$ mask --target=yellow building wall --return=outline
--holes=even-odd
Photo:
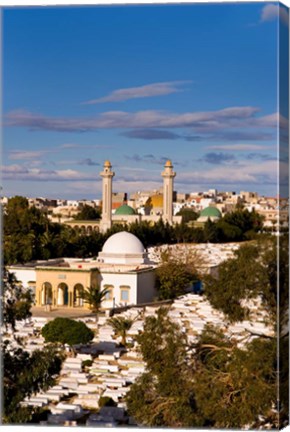
[[[42,306],[46,304],[50,304],[53,306],[57,306],[80,307],[89,308],[88,304],[83,302],[79,297],[79,287],[85,289],[92,285],[96,285],[98,280],[98,270],[94,269],[82,270],[62,268],[49,269],[47,268],[36,268],[36,306]]]

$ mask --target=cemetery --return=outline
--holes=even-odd
[[[95,332],[94,338],[90,344],[75,346],[73,351],[66,345],[66,357],[63,363],[61,372],[57,379],[56,384],[45,392],[39,392],[21,402],[23,406],[35,406],[47,409],[49,413],[46,421],[41,425],[67,425],[108,426],[134,425],[134,419],[128,417],[126,410],[125,396],[138,376],[145,371],[145,365],[139,352],[135,336],[142,331],[145,317],[156,313],[158,306],[153,304],[142,308],[134,305],[116,316],[136,319],[128,334],[128,346],[124,347],[120,344],[121,338],[115,336],[112,328],[107,322],[108,316],[100,316],[97,322],[91,316],[78,318]],[[253,317],[252,321],[245,321],[232,325],[227,322],[223,314],[213,309],[209,303],[200,295],[190,293],[178,298],[168,306],[168,315],[170,319],[178,324],[186,335],[190,344],[194,343],[206,324],[214,324],[220,327],[225,334],[232,335],[242,344],[245,339],[249,341],[257,334],[271,335],[272,331],[264,322],[259,303],[255,301],[251,306]],[[22,338],[26,350],[30,352],[36,349],[42,349],[45,343],[44,339],[40,334],[41,329],[50,318],[33,316],[28,320],[21,322],[17,322],[16,335]],[[5,335],[12,338],[11,334]]]

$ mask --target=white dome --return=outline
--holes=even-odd
[[[134,235],[128,232],[123,231],[118,233],[117,233],[108,238],[103,247],[102,252],[106,254],[144,254],[144,247],[140,240]]]

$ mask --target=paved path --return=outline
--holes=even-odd
[[[90,317],[90,315],[93,319],[95,315],[89,310],[88,309],[80,308],[68,308],[54,307],[49,311],[46,310],[45,306],[41,307],[38,307],[34,306],[31,308],[32,316],[39,317],[44,317],[46,318],[53,317],[51,318],[60,317],[74,318],[81,317]]]

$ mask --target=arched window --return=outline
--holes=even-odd
[[[92,227],[92,226],[87,226],[87,234],[92,234],[92,230],[93,232]]]
[[[51,305],[52,303],[52,287],[51,283],[47,282],[44,282],[42,286],[42,290],[41,303],[43,305],[47,305],[47,304]]]
[[[61,283],[58,285],[57,298],[57,305],[60,306],[67,306],[69,302],[68,288],[67,284],[63,283]]]
[[[83,299],[81,298],[81,294],[84,290],[84,288],[82,284],[79,283],[75,285],[73,291],[73,306],[78,307],[82,307],[83,305]]]

